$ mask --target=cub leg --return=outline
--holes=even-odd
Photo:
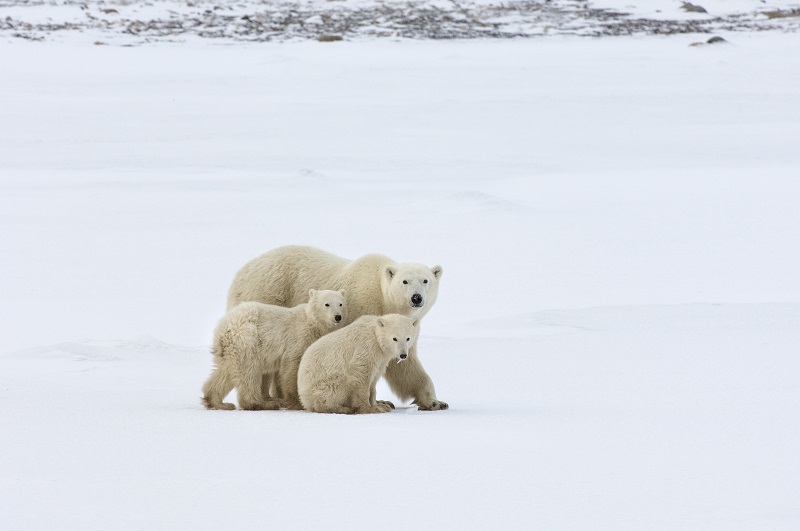
[[[358,397],[353,397],[353,414],[360,414],[386,413],[391,411],[391,409],[388,405],[381,403],[372,403],[374,400],[374,385],[368,393]]]
[[[281,390],[280,398],[282,407],[292,410],[302,410],[303,407],[300,401],[298,389],[298,382],[299,358],[296,362],[293,360],[287,360],[281,365],[277,380]]]
[[[203,387],[203,395],[202,402],[207,409],[232,410],[236,408],[234,404],[222,402],[228,393],[233,389],[234,383],[227,370],[221,367],[216,367],[209,378],[205,383]]]
[[[376,400],[376,389],[377,379],[372,384],[370,390],[369,401],[372,406],[379,404],[387,407],[391,409],[395,409],[394,405],[391,401],[381,400]]]
[[[275,410],[280,408],[280,402],[276,399],[270,398],[264,399],[262,394],[260,373],[252,375],[242,375],[237,386],[238,401],[240,409],[247,410]]]

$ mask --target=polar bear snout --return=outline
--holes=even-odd
[[[341,322],[342,318],[343,317],[339,314],[336,314],[334,318],[335,322],[337,323]]]
[[[404,360],[408,357],[407,353],[404,352],[399,355],[400,360]]]
[[[423,303],[423,298],[421,294],[417,293],[414,293],[411,298],[411,302],[412,306],[417,307],[421,307]]]

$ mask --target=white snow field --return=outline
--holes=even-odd
[[[131,47],[11,40],[0,42],[0,526],[4,530],[167,529],[588,530],[800,530],[800,62],[796,34],[736,33],[723,45],[688,47],[698,36],[597,39],[311,42],[224,45],[206,41]],[[439,300],[423,323],[420,356],[449,411],[422,412],[407,404],[385,415],[346,416],[291,412],[204,411],[199,389],[211,370],[210,339],[236,269],[261,252],[288,243],[314,245],[350,258],[370,252],[445,267]],[[395,399],[383,383],[378,398]]]

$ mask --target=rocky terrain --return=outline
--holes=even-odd
[[[664,7],[643,11],[624,3],[571,0],[495,0],[487,1],[437,0],[273,1],[259,0],[223,2],[216,0],[0,0],[0,37],[39,40],[91,39],[99,44],[138,44],[157,41],[182,41],[194,38],[234,41],[349,40],[370,38],[455,39],[537,37],[553,35],[603,36],[636,35],[706,34],[743,31],[796,31],[800,25],[800,9],[796,6],[772,6],[759,1],[739,3],[733,7],[718,0],[710,6],[675,1],[653,2]]]

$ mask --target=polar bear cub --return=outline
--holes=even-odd
[[[308,292],[309,302],[288,308],[253,302],[244,302],[229,310],[220,321],[215,330],[212,351],[216,367],[203,387],[203,404],[209,409],[235,410],[234,404],[222,402],[226,395],[235,387],[237,391],[239,407],[246,410],[278,409],[284,407],[295,409],[302,409],[297,391],[297,373],[301,357],[306,349],[319,338],[345,323],[347,319],[345,293],[341,291],[319,290],[312,289]],[[262,379],[263,375],[273,375],[282,392],[281,398],[262,395]]]
[[[323,337],[311,345],[302,356],[298,374],[298,390],[302,406],[309,411],[333,413],[384,413],[392,410],[388,404],[376,402],[376,382],[394,359],[398,363],[407,358],[418,334],[417,321],[398,314],[389,314],[382,316],[362,316],[348,326]]]

